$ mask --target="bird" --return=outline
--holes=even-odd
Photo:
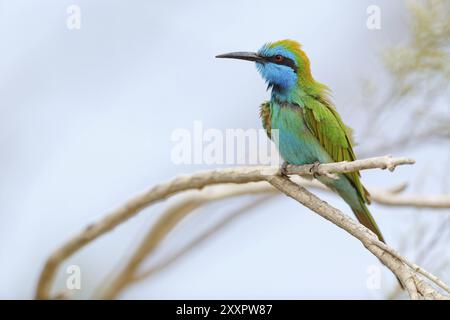
[[[344,124],[331,99],[331,90],[325,85],[315,80],[312,75],[310,61],[299,42],[288,39],[264,44],[261,49],[256,52],[233,52],[219,55],[215,58],[237,59],[255,62],[257,69],[267,84],[267,89],[271,91],[270,100],[262,103],[260,107],[260,116],[268,137],[274,141],[283,160],[282,172],[286,172],[287,164],[296,165],[314,164],[313,168],[317,169],[321,163],[326,163],[357,160],[353,147],[353,130]],[[385,243],[383,236],[367,206],[370,202],[370,194],[360,181],[360,172],[355,172],[339,174],[334,178],[319,175],[315,172],[314,177],[339,195],[349,206],[360,223],[375,233],[379,240]]]

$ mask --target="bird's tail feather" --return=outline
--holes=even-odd
[[[379,240],[385,243],[385,241],[378,226],[375,221],[370,212],[365,204],[361,201],[361,205],[360,208],[354,209],[356,208],[351,208],[359,222],[372,231],[378,236]]]

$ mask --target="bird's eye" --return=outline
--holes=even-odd
[[[275,55],[275,61],[280,62],[282,62],[284,59],[285,58],[281,55]]]

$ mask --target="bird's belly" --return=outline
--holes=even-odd
[[[322,147],[306,126],[300,107],[294,106],[290,107],[286,106],[281,107],[277,105],[273,105],[271,114],[272,138],[275,142],[282,158],[288,163],[297,165],[308,164],[318,161],[322,163],[330,162],[331,160],[329,156]]]

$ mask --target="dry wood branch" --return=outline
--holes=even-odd
[[[190,242],[161,262],[138,274],[133,277],[132,281],[135,282],[142,280],[153,275],[159,271],[163,270],[167,266],[175,262],[179,258],[183,256],[216,233],[218,231],[222,229],[233,221],[238,217],[260,205],[264,204],[266,200],[270,199],[270,195],[269,197],[265,197],[257,200],[240,208],[217,223],[212,227],[208,229]]]
[[[390,156],[385,156],[383,157],[369,158],[362,160],[357,160],[350,162],[328,163],[319,165],[316,171],[317,174],[325,176],[332,176],[337,173],[346,173],[371,169],[388,169],[392,172],[399,165],[413,164],[416,162],[412,159],[406,158],[393,158]],[[287,165],[288,174],[305,175],[310,175],[314,170],[314,164],[309,165],[297,166]]]
[[[421,281],[414,272],[419,271],[416,267],[398,254],[392,249],[380,241],[370,230],[359,224],[308,191],[304,188],[283,177],[278,176],[274,176],[269,179],[270,183],[278,189],[326,219],[345,230],[360,240],[366,248],[382,261],[402,282],[410,295],[411,299],[418,299],[432,292],[439,296],[439,293],[427,284],[422,282],[422,287],[418,289],[417,281]],[[441,280],[436,281],[430,279],[438,285],[447,290],[449,286],[441,286]],[[438,279],[434,275],[433,278]]]
[[[228,217],[171,255],[166,259],[144,271],[137,274],[137,269],[152,253],[165,237],[177,224],[184,217],[199,207],[209,202],[231,197],[247,194],[267,193],[272,195],[279,194],[277,190],[271,185],[266,182],[257,182],[241,185],[219,185],[207,187],[200,191],[195,191],[187,194],[185,198],[167,210],[152,227],[130,259],[112,281],[100,297],[106,299],[111,299],[116,297],[127,287],[135,282],[140,281],[155,274],[165,267],[173,263],[179,258],[185,256],[188,252],[221,228],[228,223],[233,216]],[[388,199],[392,202],[399,199],[398,206],[409,206],[413,204],[434,207],[435,202],[428,203],[427,199],[432,197],[425,197],[419,202],[419,197],[407,197],[403,198],[397,194],[405,190],[406,184],[401,185],[390,188],[385,191],[381,190],[369,190],[375,194],[374,201],[380,201],[378,194],[383,197],[381,201]],[[304,187],[311,187],[329,191],[326,187],[317,181],[313,181],[295,177],[293,177],[296,183]],[[414,199],[411,203],[407,200]],[[448,203],[448,208],[450,208],[450,203]]]
[[[195,191],[189,194],[183,199],[166,210],[151,228],[132,255],[130,259],[118,273],[100,296],[103,299],[113,299],[127,286],[134,281],[139,266],[157,247],[174,227],[189,214],[206,203],[219,200],[238,196],[244,194],[249,194],[266,193],[268,190],[266,183],[250,183],[236,187],[235,185],[216,185],[208,187],[200,191]],[[276,189],[271,188],[273,192]]]
[[[407,207],[423,208],[438,209],[450,209],[450,195],[398,195],[383,191],[375,191],[369,190],[372,196],[372,200],[380,204],[388,206]]]
[[[48,259],[41,274],[36,291],[36,298],[42,299],[51,298],[51,289],[57,269],[64,260],[89,243],[128,219],[151,204],[169,197],[182,191],[193,189],[200,189],[209,185],[223,183],[235,183],[239,184],[251,182],[266,181],[287,195],[295,199],[318,214],[334,223],[359,239],[369,251],[376,256],[401,279],[410,294],[411,298],[425,297],[425,291],[434,293],[439,294],[435,290],[425,283],[420,281],[414,271],[397,257],[381,248],[375,235],[366,228],[359,224],[296,184],[284,177],[278,176],[279,168],[267,167],[245,167],[243,168],[231,168],[198,173],[190,176],[184,176],[176,178],[169,182],[154,187],[129,201],[124,205],[101,220],[87,228],[56,250]],[[349,172],[359,170],[375,168],[388,168],[392,170],[397,165],[414,163],[412,159],[400,158],[381,157],[355,161],[354,168],[351,162],[324,164],[319,166],[316,173],[327,175],[342,172]],[[307,175],[311,170],[310,166],[299,166],[292,169]]]

